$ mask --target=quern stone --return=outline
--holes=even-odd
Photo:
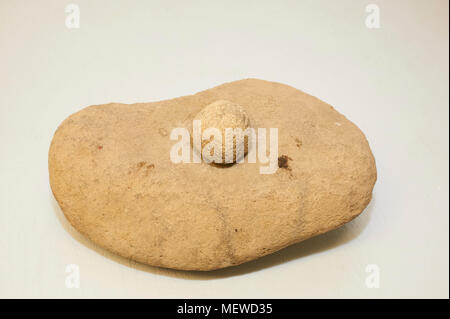
[[[57,129],[49,149],[49,172],[52,191],[66,217],[75,228],[97,244],[124,257],[151,265],[186,270],[211,270],[240,264],[274,252],[287,246],[339,227],[357,217],[370,202],[377,175],[375,161],[365,136],[356,126],[326,103],[287,85],[253,79],[248,79],[224,84],[196,94],[159,102],[128,105],[115,103],[88,107],[68,117]],[[273,174],[259,174],[259,163],[243,163],[225,166],[212,165],[205,163],[172,163],[169,154],[174,142],[169,137],[171,130],[178,127],[189,127],[197,114],[205,107],[222,99],[244,107],[254,128],[278,128],[278,170]]]

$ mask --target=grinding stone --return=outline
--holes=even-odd
[[[51,144],[49,154],[49,172],[52,191],[67,219],[80,232],[97,244],[124,257],[151,265],[186,270],[211,270],[239,264],[274,252],[292,244],[339,227],[357,217],[370,202],[377,174],[374,159],[364,134],[352,123],[326,103],[287,85],[253,79],[248,79],[224,84],[196,94],[158,102],[128,105],[114,103],[88,107],[70,116],[58,127]],[[273,174],[260,174],[259,167],[266,164],[246,162],[222,167],[205,163],[172,163],[169,155],[174,142],[169,138],[172,128],[190,126],[195,116],[204,107],[218,100],[227,100],[242,106],[250,117],[252,128],[278,128],[278,170]]]

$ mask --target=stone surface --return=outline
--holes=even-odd
[[[152,265],[187,270],[211,270],[239,264],[273,252],[295,243],[336,228],[350,221],[361,213],[370,201],[376,178],[375,162],[365,136],[357,127],[329,105],[307,94],[286,85],[254,79],[248,79],[229,83],[189,96],[159,102],[128,105],[114,103],[88,107],[68,117],[58,128],[51,143],[49,154],[50,184],[55,197],[68,220],[76,229],[99,245],[127,258]],[[267,128],[277,127],[279,136],[279,169],[272,175],[260,175],[258,163],[245,163],[222,167],[206,164],[175,164],[170,161],[169,153],[174,142],[168,138],[173,127],[188,127],[197,113],[206,106],[217,100],[227,100],[243,106],[251,118],[253,127]]]
[[[196,150],[200,152],[219,149],[221,154],[214,153],[212,157],[212,162],[218,164],[224,164],[237,162],[237,155],[240,160],[243,156],[238,156],[241,152],[243,155],[247,154],[248,146],[248,139],[240,139],[226,132],[227,129],[240,129],[244,132],[250,125],[250,121],[248,116],[243,107],[237,104],[224,100],[218,100],[208,105],[199,112],[193,119],[201,122],[201,133],[208,129],[216,129],[221,133],[221,138],[215,138],[211,140],[203,139],[199,149]],[[228,161],[226,157],[226,144],[231,151],[232,148],[232,153]]]

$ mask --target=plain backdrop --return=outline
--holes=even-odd
[[[65,298],[98,297],[153,298],[272,297],[276,298],[355,297],[359,298],[424,297],[449,298],[449,152],[448,1],[358,1],[354,0],[286,1],[112,1],[100,0],[46,1],[0,1],[0,297],[52,297]],[[376,159],[378,172],[373,201],[362,215],[342,228],[241,266],[208,273],[174,271],[137,264],[111,254],[89,242],[68,225],[53,197],[49,185],[47,159],[50,142],[57,127],[66,117],[88,105],[115,102],[129,103],[155,101],[191,94],[223,83],[249,77],[281,82],[296,87],[329,103],[359,126],[366,135]],[[72,2],[80,8],[80,29],[66,28],[66,6]],[[371,3],[378,5],[380,12],[380,29],[366,27],[366,6]],[[66,288],[66,281],[70,264],[78,265],[80,277],[80,288]],[[379,272],[379,288],[368,288],[366,283],[375,268]]]

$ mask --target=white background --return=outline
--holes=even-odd
[[[0,1],[0,297],[144,297],[148,298],[271,297],[299,298],[312,297],[449,297],[449,156],[448,1],[373,1],[380,7],[381,29],[368,29],[365,24],[367,1],[124,1],[72,1],[80,7],[80,29],[68,29],[65,25],[67,1]],[[379,177],[370,206],[360,217],[340,229],[293,246],[265,258],[236,267],[208,273],[182,272],[135,264],[95,247],[69,226],[52,196],[48,179],[47,154],[52,136],[59,123],[72,113],[88,105],[115,102],[129,103],[155,101],[191,94],[223,83],[251,77],[289,84],[329,103],[359,126],[367,136],[376,159]],[[66,264],[78,264],[80,271],[80,288],[66,289]],[[380,288],[366,288],[367,264],[377,264],[380,270]]]

